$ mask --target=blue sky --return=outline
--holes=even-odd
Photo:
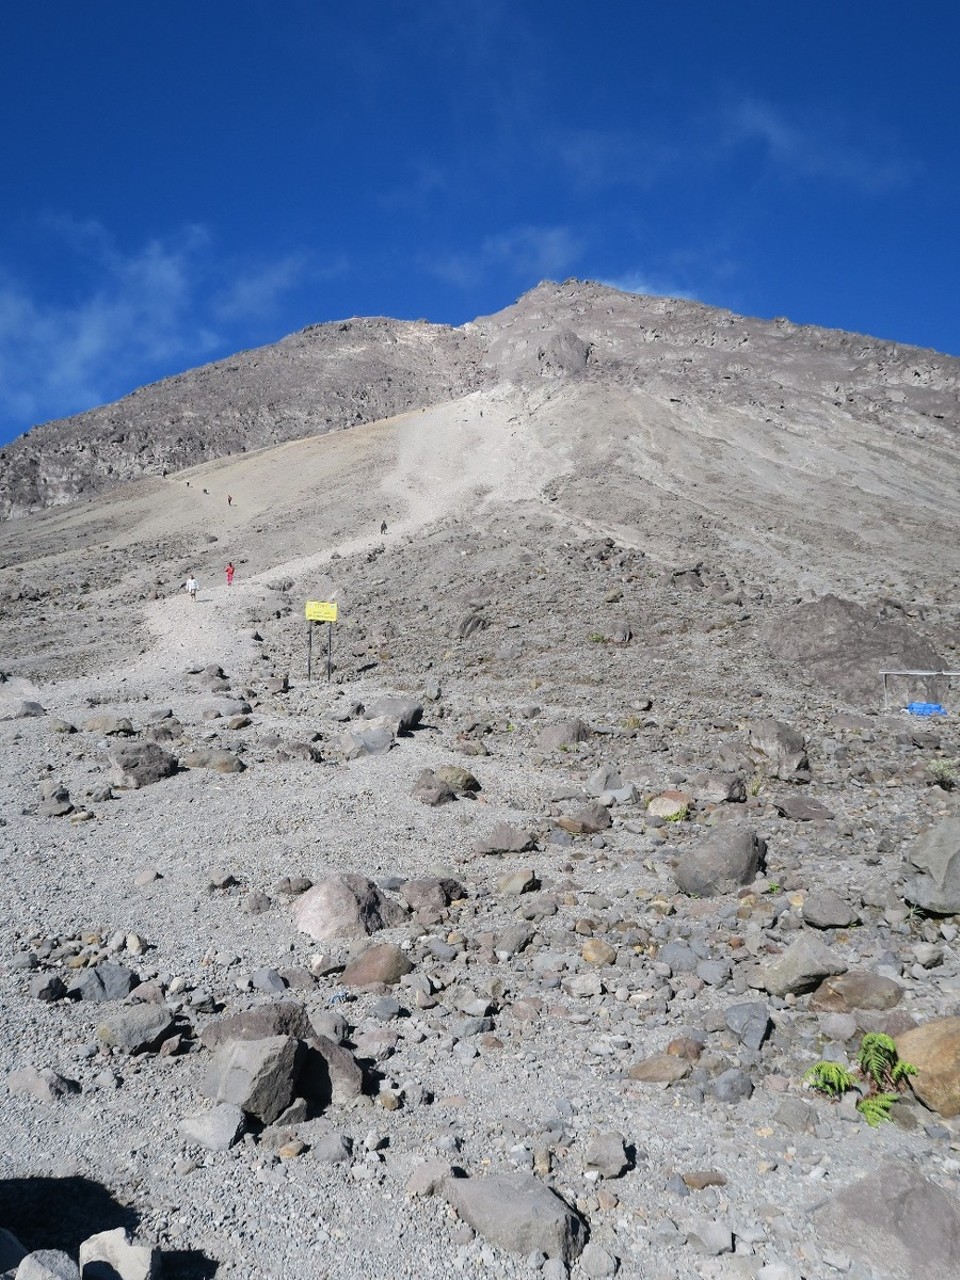
[[[849,329],[960,354],[960,75],[960,11],[953,2],[811,1],[803,5],[710,0],[609,0],[593,6],[562,0],[171,0],[143,0],[10,0],[0,37],[0,443],[41,421],[117,398],[133,387],[325,320],[372,314],[459,323],[504,307],[543,278],[590,277],[633,290],[683,295],[750,314]]]

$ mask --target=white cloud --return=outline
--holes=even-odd
[[[569,229],[563,226],[551,227],[523,225],[484,238],[474,251],[460,251],[426,261],[427,269],[448,282],[465,288],[476,284],[492,271],[534,284],[543,279],[564,275],[581,256],[584,246]]]
[[[347,268],[346,258],[337,258],[325,267],[318,266],[307,253],[293,253],[274,261],[238,269],[227,287],[213,300],[213,312],[218,319],[229,321],[266,316],[275,312],[283,296],[307,281],[316,281],[342,274]]]
[[[890,154],[889,145],[879,140],[851,137],[849,127],[842,120],[827,118],[822,113],[814,113],[800,125],[767,103],[752,99],[741,102],[723,117],[723,141],[727,148],[737,148],[752,142],[762,145],[771,164],[785,177],[830,179],[872,194],[907,182],[913,173],[912,165]]]
[[[695,300],[695,295],[689,291],[664,279],[645,272],[631,271],[615,277],[602,277],[599,282],[627,293]]]
[[[229,325],[271,312],[283,294],[301,285],[310,268],[303,254],[290,254],[274,262],[262,261],[254,268],[218,260],[211,250],[211,237],[203,227],[191,225],[125,252],[103,225],[59,216],[45,218],[41,228],[57,251],[68,254],[66,275],[77,290],[72,298],[51,300],[33,283],[0,268],[0,439],[7,421],[16,428],[81,411],[114,398],[140,384],[244,342],[242,330],[230,334]]]

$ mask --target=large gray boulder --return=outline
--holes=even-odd
[[[107,779],[110,785],[118,788],[131,790],[155,783],[177,772],[178,764],[176,757],[165,751],[154,742],[141,742],[112,746],[108,753],[108,759],[111,767]]]
[[[903,892],[906,901],[932,913],[949,914],[960,912],[960,817],[951,816],[930,827],[917,838],[907,852],[906,863],[907,877]]]
[[[169,1011],[165,1007],[152,1004],[140,1004],[126,1008],[122,1008],[101,1023],[97,1031],[98,1038],[106,1045],[119,1048],[125,1052],[136,1053],[154,1048],[173,1031],[175,1024]]]
[[[333,740],[334,749],[340,757],[346,760],[356,759],[362,756],[387,754],[396,740],[397,721],[385,716],[354,721],[350,727]]]
[[[848,966],[836,957],[825,944],[809,933],[802,933],[782,954],[760,968],[758,977],[760,986],[771,994],[782,997],[788,994],[798,994],[813,990],[827,977],[843,973]]]
[[[372,881],[358,874],[346,873],[326,877],[294,902],[291,908],[299,930],[319,941],[356,938],[369,935],[383,928],[401,923],[406,917],[404,910],[397,904],[386,898]]]
[[[753,830],[727,826],[721,826],[716,828],[697,845],[681,854],[675,875],[678,886],[683,892],[700,897],[710,897],[733,892],[754,880],[765,859],[766,845]]]
[[[751,757],[769,776],[787,780],[807,780],[809,767],[804,740],[801,734],[790,726],[769,717],[756,722],[750,726],[748,738]]]
[[[216,1050],[202,1088],[204,1095],[215,1101],[233,1104],[268,1125],[276,1120],[292,1101],[298,1074],[303,1061],[305,1048],[298,1039],[288,1036],[277,1036],[262,1040],[225,1042]]]
[[[884,1277],[908,1277],[912,1280],[946,1280],[957,1275],[957,1261],[960,1256],[960,1210],[954,1197],[907,1164],[885,1159],[874,1172],[835,1193],[827,1203],[813,1211],[812,1218],[820,1241],[875,1269]]]
[[[384,718],[390,720],[397,732],[413,730],[421,721],[423,713],[422,702],[396,695],[385,695],[366,704],[364,708],[365,718],[374,720]]]
[[[581,1253],[587,1238],[587,1226],[579,1214],[542,1182],[530,1175],[495,1175],[479,1178],[447,1178],[443,1185],[443,1194],[462,1219],[487,1240],[511,1252],[525,1255],[538,1251],[569,1266]]]

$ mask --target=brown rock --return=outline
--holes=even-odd
[[[393,985],[405,974],[409,973],[413,968],[413,964],[396,944],[389,943],[371,945],[348,964],[342,975],[342,983],[347,986],[365,986],[376,984]]]
[[[686,1077],[690,1071],[690,1064],[677,1056],[667,1053],[653,1055],[635,1064],[628,1069],[627,1074],[629,1079],[647,1083],[670,1084]]]
[[[616,960],[617,956],[616,949],[601,938],[590,938],[581,949],[581,956],[588,964],[600,966],[613,964]]]
[[[853,1010],[887,1010],[898,1004],[903,997],[903,988],[893,980],[862,970],[851,970],[845,973],[827,977],[811,995],[809,1005],[811,1012],[849,1012]]]
[[[917,1074],[909,1079],[914,1093],[927,1107],[948,1118],[960,1115],[960,1017],[954,1016],[930,1021],[902,1034],[895,1040],[900,1059],[917,1067]]]

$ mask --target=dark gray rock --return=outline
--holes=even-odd
[[[709,897],[731,892],[753,881],[763,864],[767,845],[751,830],[734,827],[720,826],[713,830],[697,844],[681,853],[675,876],[679,888],[690,895]]]
[[[104,962],[94,967],[83,970],[68,984],[67,993],[83,1001],[102,1002],[124,999],[139,983],[138,975],[125,966],[110,962]]]
[[[141,1004],[120,1009],[99,1025],[97,1032],[99,1039],[106,1045],[119,1048],[129,1053],[137,1053],[154,1048],[174,1030],[174,1022],[168,1010],[161,1006],[150,1004]]]
[[[111,767],[107,779],[110,785],[122,789],[132,790],[155,783],[177,772],[178,760],[155,743],[145,742],[113,746],[107,754]]]
[[[725,1103],[734,1103],[748,1099],[752,1096],[754,1088],[753,1081],[747,1072],[739,1068],[734,1067],[722,1072],[705,1087],[705,1092],[711,1095],[718,1101]]]
[[[858,912],[847,902],[834,893],[827,891],[809,893],[803,902],[802,913],[804,923],[812,927],[821,929],[846,928],[856,923],[859,918]]]
[[[75,1261],[65,1251],[42,1249],[28,1254],[20,1263],[16,1271],[16,1280],[80,1280],[80,1271]]]
[[[797,994],[812,990],[825,978],[845,972],[847,966],[820,941],[811,935],[803,933],[779,956],[761,966],[758,976],[759,984],[770,993],[781,997],[791,993]]]
[[[487,1240],[511,1252],[525,1255],[538,1251],[569,1266],[581,1253],[587,1237],[587,1225],[578,1213],[543,1183],[533,1176],[518,1174],[468,1178],[447,1178],[443,1185],[443,1194],[462,1219]]]
[[[232,1103],[267,1124],[276,1120],[291,1102],[305,1050],[302,1042],[291,1036],[276,1036],[265,1040],[229,1041],[217,1047],[202,1088],[204,1095],[218,1102]]]
[[[876,610],[869,611],[848,600],[827,594],[820,600],[791,609],[769,629],[767,642],[773,655],[805,671],[817,681],[855,704],[876,708],[883,702],[880,670],[943,670],[943,661],[933,648],[902,619],[878,619]],[[889,691],[894,700],[924,697],[937,702],[944,696],[943,681],[911,679],[910,683],[889,680]]]
[[[385,695],[365,705],[364,712],[366,719],[387,718],[393,722],[395,732],[407,732],[415,728],[422,721],[423,709],[422,702],[397,695]]]
[[[726,1008],[724,1015],[724,1022],[742,1044],[752,1049],[759,1049],[772,1029],[772,1023],[766,1006],[760,1002],[746,1002]]]
[[[240,1107],[230,1103],[222,1103],[210,1110],[189,1115],[180,1122],[179,1128],[182,1135],[189,1141],[213,1151],[226,1151],[236,1143],[242,1135],[246,1124],[244,1114]]]

